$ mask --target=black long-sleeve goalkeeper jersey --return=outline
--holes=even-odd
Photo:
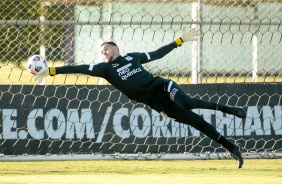
[[[173,50],[178,45],[174,42],[171,43],[160,48],[155,51],[149,52],[137,53],[139,52],[129,53],[124,56],[120,56],[115,60],[111,62],[105,62],[97,64],[70,66],[56,67],[56,74],[79,73],[105,78],[109,82],[119,90],[131,99],[140,102],[147,104],[150,102],[154,94],[155,89],[161,84],[164,79],[159,77],[155,77],[145,69],[142,65],[151,61],[161,58]]]

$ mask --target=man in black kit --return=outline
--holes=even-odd
[[[121,56],[117,45],[113,42],[105,42],[100,46],[102,55],[108,62],[96,64],[72,66],[50,67],[42,74],[34,76],[34,80],[41,81],[45,76],[50,75],[77,73],[86,74],[104,78],[129,98],[145,104],[158,112],[176,120],[178,122],[189,125],[200,131],[213,140],[220,144],[231,153],[238,163],[238,167],[241,168],[243,164],[243,159],[241,153],[239,144],[234,144],[229,141],[216,130],[213,126],[208,123],[200,116],[191,110],[195,108],[199,108],[217,110],[242,118],[246,118],[246,112],[241,108],[222,105],[198,99],[191,98],[174,82],[170,80],[164,79],[159,76],[155,77],[150,73],[144,69],[142,65],[152,61],[163,57],[174,49],[180,46],[185,42],[190,41],[196,41],[200,33],[197,29],[193,28],[187,31],[185,26],[181,35],[172,42],[154,51],[139,53],[140,52],[129,53],[125,56]]]

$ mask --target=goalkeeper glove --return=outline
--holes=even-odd
[[[42,73],[34,75],[34,74],[31,76],[35,82],[37,81],[38,83],[42,83],[43,79],[48,75],[51,75],[52,76],[56,74],[56,70],[55,67],[47,67]]]
[[[36,82],[41,83],[42,83],[42,82],[45,77],[45,76],[49,75],[49,67],[47,67],[42,73],[38,74],[34,75],[36,74],[32,74],[31,78]]]
[[[195,28],[191,28],[191,29],[187,31],[186,28],[186,26],[184,26],[182,30],[182,34],[174,40],[177,45],[179,46],[183,45],[181,44],[188,41],[197,41],[198,36],[200,35],[200,31],[199,30]]]

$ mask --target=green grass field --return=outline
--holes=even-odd
[[[189,183],[193,184],[220,183],[226,183],[231,184],[235,183],[246,184],[268,184],[273,183],[277,184],[282,183],[282,159],[245,159],[245,163],[242,169],[238,169],[235,160],[201,160],[169,161],[156,160],[150,161],[128,160],[106,161],[52,161],[30,162],[1,162],[0,167],[0,183],[80,183],[111,184],[109,183],[125,184],[129,183],[138,184],[161,183],[159,184]]]

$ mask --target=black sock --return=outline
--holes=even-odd
[[[200,129],[200,131],[204,133],[207,136],[223,146],[226,149],[230,152],[234,151],[235,145],[229,141],[216,130],[213,126],[206,122],[204,123],[203,123]]]
[[[220,135],[219,139],[216,141],[220,144],[230,152],[232,153],[235,147],[235,145],[226,139],[224,136]]]

